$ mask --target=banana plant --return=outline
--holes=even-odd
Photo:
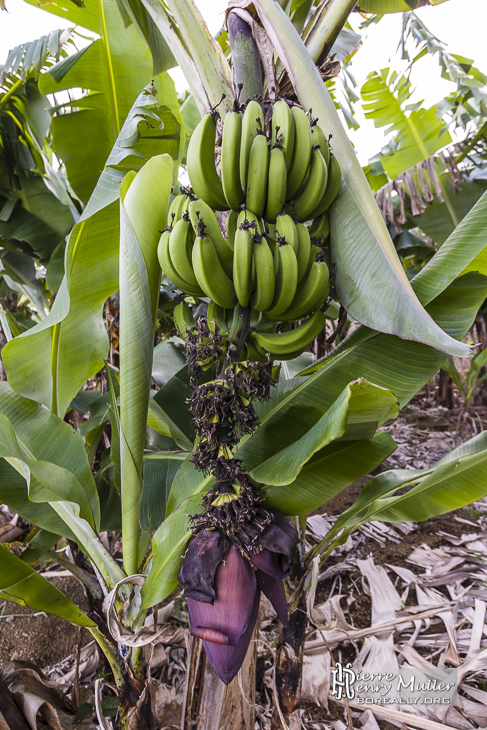
[[[138,97],[121,129],[79,223],[71,233],[66,256],[66,276],[49,317],[34,329],[13,339],[3,351],[9,382],[0,384],[0,499],[42,529],[42,537],[22,560],[0,551],[0,593],[44,611],[53,609],[69,620],[88,627],[108,660],[119,697],[118,721],[120,728],[151,727],[150,688],[141,647],[153,638],[149,611],[177,588],[181,559],[192,536],[190,517],[201,513],[201,502],[213,487],[213,477],[197,471],[189,453],[199,447],[187,402],[193,391],[186,362],[171,342],[153,348],[162,276],[156,253],[161,230],[165,229],[174,164],[180,158],[173,141],[180,132],[175,114],[157,104],[149,87]],[[470,351],[461,342],[487,293],[484,229],[487,222],[487,194],[482,197],[410,286],[399,262],[388,233],[314,61],[287,13],[273,0],[254,1],[261,34],[264,28],[304,108],[312,107],[325,133],[333,132],[333,151],[342,166],[345,182],[331,211],[332,249],[339,300],[360,325],[324,359],[277,383],[268,400],[255,405],[260,427],[241,436],[234,450],[262,495],[264,508],[301,519],[383,462],[396,446],[391,436],[380,430],[441,366],[448,353],[464,356]],[[468,503],[485,494],[486,441],[479,438],[426,472],[381,475],[371,482],[331,536],[316,551],[325,556],[333,544],[368,519],[424,519]],[[160,49],[167,47],[186,73],[201,115],[215,106],[226,92],[221,116],[231,109],[234,98],[228,62],[213,40],[191,0],[160,4],[152,0],[119,0],[124,22]],[[79,388],[100,369],[108,348],[101,310],[104,300],[120,289],[120,371],[107,367],[111,444],[98,480],[93,477],[87,445],[63,418],[70,405],[83,400]],[[85,615],[57,594],[44,592],[30,563],[44,548],[52,559],[68,567],[95,597],[106,596],[107,614]],[[102,486],[109,471],[114,485],[110,498],[121,501],[123,568],[106,549],[98,535],[108,522],[102,506]],[[87,17],[86,26],[100,29],[104,46],[104,10],[115,11],[114,4],[86,2],[86,8],[65,8],[54,0],[49,11]],[[293,667],[299,684],[300,647],[306,626],[301,610],[293,610],[289,627],[280,637],[278,654],[286,643],[296,648]],[[61,535],[87,556],[90,570],[81,571],[51,548]],[[292,608],[301,609],[312,555],[300,556],[300,584]],[[289,703],[278,695],[280,716],[287,720],[300,696],[298,691]],[[331,37],[337,36],[350,4],[343,3]],[[167,440],[157,452],[147,448],[155,432]],[[105,423],[107,413],[103,410],[93,428]],[[215,693],[205,693],[215,712]],[[160,389],[151,393],[152,377]],[[395,494],[410,484],[411,492]],[[199,721],[189,715],[187,725]]]

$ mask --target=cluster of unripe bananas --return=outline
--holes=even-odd
[[[161,235],[158,253],[163,272],[184,294],[211,299],[206,316],[224,331],[231,331],[235,307],[250,308],[250,335],[246,340],[247,357],[260,360],[269,353],[272,359],[288,359],[299,355],[324,328],[325,317],[321,309],[329,294],[329,273],[321,244],[329,235],[328,209],[337,194],[341,180],[340,167],[330,152],[326,137],[318,125],[299,106],[290,107],[285,100],[276,101],[267,124],[260,104],[252,99],[244,110],[226,113],[221,141],[220,178],[215,163],[217,116],[215,110],[203,118],[192,135],[187,155],[187,166],[191,187],[173,199],[169,212],[169,226]],[[194,325],[189,307],[184,302],[175,309],[176,324],[183,337],[186,328]],[[215,211],[229,211],[226,219],[227,237],[222,234]],[[293,329],[291,323],[309,316],[308,320]]]

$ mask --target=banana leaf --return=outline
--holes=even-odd
[[[408,12],[424,5],[431,5],[435,6],[447,1],[447,0],[417,0],[358,0],[357,9],[366,13],[381,14],[401,12]]]
[[[114,150],[115,160],[107,160],[107,165],[79,222],[72,231],[66,253],[66,274],[49,315],[39,325],[8,343],[2,353],[9,382],[14,390],[49,407],[56,413],[63,414],[83,383],[101,369],[108,351],[108,338],[103,317],[103,306],[108,296],[118,289],[119,237],[119,213],[117,203],[121,181],[127,169],[140,167],[145,158],[164,148],[164,141],[152,136],[143,137],[149,124],[154,124],[153,116],[158,102],[149,90],[144,90],[137,99],[123,127]],[[121,171],[114,166],[123,163]]]
[[[123,123],[142,88],[149,84],[153,75],[153,67],[144,42],[133,27],[125,29],[123,21],[115,2],[108,0],[86,0],[81,7],[56,0],[42,7],[44,11],[60,16],[97,34],[99,38],[77,55],[76,62],[69,58],[52,67],[41,79],[40,86],[45,94],[71,89],[75,97],[74,102],[60,105],[69,113],[55,115],[52,126],[54,148],[65,164],[71,185],[83,202],[88,200],[96,184],[100,172],[121,130]],[[79,89],[89,89],[89,94],[80,96]],[[163,103],[171,105],[173,100],[162,99]],[[36,0],[25,0],[36,7]]]
[[[145,430],[148,418],[154,337],[161,275],[161,271],[157,257],[157,247],[161,230],[165,229],[173,171],[173,160],[168,154],[151,158],[136,175],[129,174],[125,179],[121,190],[120,291],[120,454],[122,510],[122,532],[124,548],[124,564],[127,574],[135,574],[144,555],[139,553],[139,522]]]
[[[79,626],[92,627],[96,625],[92,620],[57,588],[39,574],[27,564],[4,547],[0,545],[0,591],[4,597],[12,597],[18,602],[37,611],[44,611],[57,616]]]

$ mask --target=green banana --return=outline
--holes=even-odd
[[[207,310],[206,318],[210,329],[214,329],[213,325],[217,324],[220,330],[228,333],[229,328],[226,319],[226,310],[219,306],[212,300],[210,300]]]
[[[268,141],[265,134],[258,134],[253,141],[250,153],[247,181],[246,208],[255,213],[258,218],[261,219],[265,208],[267,191],[269,167],[269,162]]]
[[[247,359],[253,361],[267,363],[268,359],[267,355],[258,349],[255,344],[249,337],[246,341]]]
[[[170,257],[169,248],[170,236],[172,229],[170,228],[163,232],[159,241],[157,252],[159,262],[163,272],[168,279],[179,289],[184,292],[193,296],[201,297],[206,295],[200,287],[198,283],[197,287],[193,287],[179,275],[173,265]]]
[[[275,233],[276,241],[283,237],[287,243],[290,243],[295,253],[297,254],[298,248],[298,233],[292,217],[288,214],[278,215],[276,220]]]
[[[325,210],[319,217],[313,219],[312,223],[310,227],[310,235],[314,237],[321,238],[328,238],[330,233],[329,218],[328,214]]]
[[[304,318],[323,305],[329,295],[330,289],[328,268],[325,262],[319,262],[315,261],[312,265],[309,274],[302,285],[298,290],[290,307],[281,317],[282,321],[298,320]]]
[[[233,210],[231,210],[228,215],[227,222],[228,239],[226,239],[227,244],[233,251],[234,247],[234,243],[235,235],[237,228],[237,220],[240,214]]]
[[[205,231],[211,238],[217,252],[219,260],[226,274],[231,277],[233,265],[232,261],[233,257],[229,243],[229,239],[225,239],[222,234],[215,214],[209,205],[202,200],[195,200],[190,202],[188,210],[191,223],[196,234],[202,233],[202,226],[204,225]]]
[[[269,320],[263,314],[261,321],[256,325],[255,329],[260,332],[275,332],[277,326],[278,320]]]
[[[310,234],[307,227],[300,222],[296,227],[298,238],[297,256],[298,270],[298,286],[303,279],[307,271],[311,252],[311,241]]]
[[[271,318],[284,313],[290,306],[294,298],[297,286],[298,268],[297,259],[291,244],[284,242],[277,246],[274,258],[274,267],[276,271],[274,296],[271,307],[265,313],[266,317]]]
[[[183,339],[187,339],[187,330],[195,327],[195,321],[191,310],[185,301],[181,301],[174,309],[173,315],[177,331]]]
[[[234,111],[226,114],[224,122],[221,153],[221,171],[223,191],[229,208],[239,212],[241,204],[246,200],[241,186],[240,177],[240,153],[242,126],[242,118],[240,113]]]
[[[330,157],[330,153],[329,144],[325,134],[316,122],[312,127],[311,133],[312,139],[312,147],[318,146],[327,166],[329,165]]]
[[[291,111],[293,117],[295,129],[295,137],[293,153],[288,172],[287,181],[286,200],[290,200],[297,194],[299,189],[304,181],[310,164],[312,148],[310,126],[308,116],[300,107],[294,106]]]
[[[235,236],[234,254],[233,261],[233,278],[235,291],[239,304],[243,307],[247,307],[249,303],[252,289],[252,264],[253,242],[252,229],[248,227],[248,223],[243,222],[237,229]]]
[[[330,207],[338,193],[340,187],[342,175],[340,165],[333,154],[330,159],[330,162],[328,170],[328,179],[325,191],[321,200],[312,212],[309,217],[314,219],[320,216]]]
[[[233,308],[237,304],[237,299],[232,281],[225,272],[218,257],[216,249],[211,239],[207,234],[197,235],[193,248],[192,260],[194,270],[198,283],[208,297],[225,309]]]
[[[186,218],[181,218],[173,228],[169,237],[169,255],[174,268],[181,278],[188,282],[193,289],[198,289],[199,286],[194,273],[192,263],[192,251],[195,235],[190,221],[186,213]]]
[[[207,202],[214,210],[229,210],[225,198],[221,181],[216,171],[215,160],[216,113],[209,113],[203,117],[196,127],[190,139],[187,154],[187,170],[191,184],[196,195]]]
[[[311,317],[303,323],[294,329],[286,332],[274,333],[264,333],[255,331],[251,333],[251,337],[257,345],[263,350],[281,359],[286,356],[296,353],[300,354],[321,332],[325,328],[326,318],[321,309],[317,309]]]
[[[253,241],[253,259],[255,264],[256,280],[255,291],[251,300],[251,305],[253,309],[263,312],[270,308],[273,302],[275,286],[274,267],[274,256],[264,236],[254,236]]]
[[[278,138],[285,153],[286,168],[289,169],[292,159],[295,136],[294,120],[289,105],[285,100],[281,99],[276,102],[273,106],[271,127],[272,131],[272,145],[274,146]]]
[[[277,142],[270,154],[267,194],[267,200],[264,215],[264,219],[268,222],[275,223],[277,217],[281,212],[284,206],[286,198],[287,178],[288,180],[284,151]]]
[[[182,218],[183,208],[186,198],[183,194],[177,194],[173,199],[169,208],[168,213],[168,224],[174,227],[178,221]]]
[[[308,178],[303,190],[298,198],[294,201],[294,205],[290,207],[302,223],[312,217],[314,210],[321,200],[327,184],[328,172],[325,161],[319,149],[313,149],[312,152],[310,170]]]
[[[242,121],[242,128],[240,152],[240,179],[243,190],[247,192],[247,183],[250,153],[253,142],[258,133],[264,131],[264,121],[262,109],[258,102],[252,100],[247,104]]]

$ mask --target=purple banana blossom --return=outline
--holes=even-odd
[[[227,684],[234,678],[243,663],[256,621],[261,591],[269,598],[280,620],[286,626],[288,621],[286,597],[282,580],[289,572],[292,554],[298,541],[297,533],[291,522],[275,510],[271,510],[274,520],[260,540],[261,552],[249,552],[247,558],[232,544],[228,549],[225,537],[217,531],[203,530],[192,539],[179,573],[179,579],[185,587],[192,635],[203,640],[203,644],[210,663],[221,680]]]

